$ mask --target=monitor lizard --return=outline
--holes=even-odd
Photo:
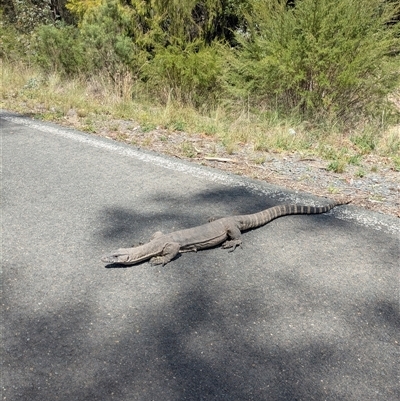
[[[178,253],[194,251],[195,252],[202,249],[209,248],[222,244],[222,248],[230,248],[230,253],[242,244],[241,236],[241,232],[259,227],[264,225],[276,218],[287,215],[302,214],[318,214],[327,212],[336,206],[342,205],[349,202],[339,202],[333,201],[323,206],[310,206],[286,204],[275,206],[253,214],[232,216],[211,220],[207,223],[202,225],[165,234],[158,232],[154,233],[149,242],[130,248],[121,248],[103,256],[101,259],[104,263],[114,263],[126,265],[134,265],[149,259],[152,265],[164,265],[171,261]]]

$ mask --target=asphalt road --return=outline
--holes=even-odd
[[[0,115],[2,146],[2,400],[19,401],[123,400],[128,401],[216,400],[293,401],[297,400],[390,401],[399,399],[399,346],[400,342],[399,281],[399,220],[345,206],[325,215],[284,217],[243,235],[243,248],[231,253],[219,248],[184,254],[164,267],[143,264],[124,268],[106,268],[99,257],[110,250],[146,240],[157,230],[166,232],[202,224],[208,217],[254,212],[285,201],[324,203],[322,200],[138,150],[125,145],[21,117],[2,111]]]

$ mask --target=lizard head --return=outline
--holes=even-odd
[[[140,246],[129,248],[121,248],[112,252],[101,257],[101,261],[105,263],[115,264],[132,265],[139,263],[148,259],[160,253],[161,252],[149,252],[149,248],[148,243]]]

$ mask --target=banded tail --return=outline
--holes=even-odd
[[[336,206],[341,205],[346,203],[332,202],[328,204],[323,206],[310,206],[290,204],[284,204],[272,207],[257,213],[247,215],[235,216],[235,217],[239,223],[239,230],[246,230],[256,228],[266,224],[271,221],[279,217],[287,215],[302,214],[319,214],[327,212]]]

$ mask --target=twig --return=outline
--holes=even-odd
[[[226,158],[214,157],[204,156],[204,159],[211,161],[228,162],[235,163],[239,162],[237,160],[233,159]]]

